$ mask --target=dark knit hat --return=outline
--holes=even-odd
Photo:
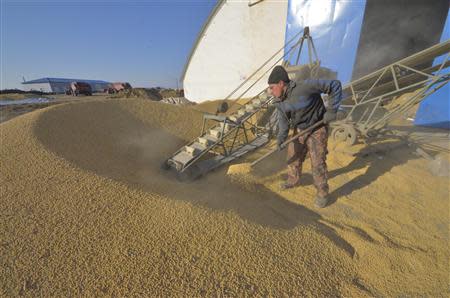
[[[278,65],[274,67],[274,68],[269,76],[268,80],[268,84],[276,84],[280,81],[289,82],[290,80],[286,71],[283,66]]]

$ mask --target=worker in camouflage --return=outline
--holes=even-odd
[[[286,71],[282,66],[276,66],[272,71],[268,80],[269,88],[272,95],[278,99],[275,104],[277,113],[278,131],[277,142],[279,150],[283,150],[283,144],[287,139],[290,126],[295,134],[323,120],[323,125],[320,125],[308,134],[300,136],[297,140],[288,144],[287,156],[288,170],[288,180],[281,185],[282,189],[288,189],[299,185],[303,163],[307,155],[310,157],[314,184],[317,190],[315,206],[321,208],[325,207],[329,201],[328,175],[326,161],[328,133],[328,124],[336,119],[337,112],[342,98],[342,88],[339,80],[326,80],[298,79],[294,81],[290,80]],[[321,93],[328,94],[327,102],[322,101]]]

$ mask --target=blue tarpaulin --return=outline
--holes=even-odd
[[[414,124],[416,125],[450,129],[450,85],[446,83],[446,85],[422,101],[416,113]],[[448,15],[447,18],[444,31],[441,38],[441,42],[450,39],[450,19],[450,15]],[[435,60],[434,64],[442,63],[446,56],[442,56]]]
[[[294,35],[304,29],[304,27],[309,26],[311,35],[313,39],[318,56],[321,62],[321,66],[337,71],[338,79],[345,83],[351,80],[352,72],[357,50],[364,13],[365,5],[365,1],[343,1],[333,0],[329,1],[305,0],[290,0],[288,4],[288,9],[286,35],[286,40],[290,40]],[[308,51],[303,48],[300,63],[305,64],[308,60]]]

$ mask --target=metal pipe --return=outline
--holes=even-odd
[[[283,51],[286,46],[288,45],[299,36],[302,32],[301,31],[296,34],[281,48],[267,60],[243,82],[237,87],[227,96],[226,96],[224,100],[226,100],[230,98],[233,95],[255,75],[265,66],[275,57],[282,51]],[[286,54],[280,59],[281,60]],[[280,61],[278,60],[276,63],[277,63]]]
[[[391,65],[390,67],[394,82],[395,86],[398,91],[399,87],[399,86],[396,76],[393,66]]]
[[[412,68],[399,63],[396,63],[397,66],[404,68],[409,70],[423,75],[431,78],[437,77],[435,75],[429,74],[426,73]]]

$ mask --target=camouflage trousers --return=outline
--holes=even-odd
[[[327,152],[328,130],[328,126],[323,126],[309,134],[301,136],[296,141],[289,143],[287,150],[288,176],[287,184],[295,184],[299,183],[302,172],[302,165],[306,158],[307,154],[310,156],[313,180],[319,196],[327,196],[329,191],[328,183],[326,159]],[[295,133],[299,132],[301,130],[297,130]]]

